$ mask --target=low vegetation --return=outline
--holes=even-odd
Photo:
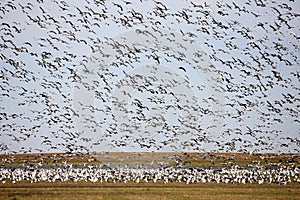
[[[14,183],[8,181],[4,184],[0,182],[0,199],[8,199],[12,200],[21,199],[27,200],[42,199],[81,199],[88,200],[92,199],[113,200],[126,200],[130,199],[141,200],[164,200],[221,199],[241,199],[245,200],[250,199],[263,199],[267,200],[284,199],[300,199],[300,184],[294,182],[286,185],[272,184],[244,184],[204,183],[188,184],[175,182],[166,184],[162,182],[152,183],[136,183],[130,182],[126,183],[102,183],[98,182],[94,183],[81,181],[76,183],[68,181],[64,182],[47,182],[43,181],[31,184],[29,181],[22,181]],[[195,153],[116,153],[88,154],[77,153],[67,154],[30,154],[0,155],[1,166],[34,166],[43,165],[47,166],[70,165],[112,165],[116,166],[121,165],[140,165],[189,166],[225,166],[238,165],[242,166],[255,165],[289,165],[300,166],[300,156],[297,154],[252,154],[252,155],[241,153],[207,153],[203,154]]]
[[[43,182],[32,184],[24,181],[19,183],[13,184],[10,183],[1,185],[0,190],[0,199],[21,199],[25,200],[44,199],[81,199],[88,200],[92,199],[113,200],[126,200],[130,199],[141,200],[148,200],[152,199],[161,200],[174,200],[223,199],[241,199],[245,200],[250,199],[263,199],[267,200],[282,199],[300,199],[300,184],[276,185],[271,185],[265,184],[261,185],[253,184],[231,184],[203,183],[188,185],[181,183],[172,183],[166,184],[160,183],[156,184],[150,183],[142,183],[138,184],[132,183],[128,183],[124,184],[120,183],[95,183],[81,182],[77,183],[69,182],[57,182],[53,183]]]
[[[252,154],[252,155],[245,153],[205,153],[201,154],[197,153],[179,153],[163,152],[157,153],[147,152],[149,153],[142,152],[138,153],[122,152],[111,152],[109,153],[86,154],[80,153],[76,153],[64,154],[60,153],[28,154],[14,154],[6,155],[4,154],[0,155],[0,164],[3,166],[20,166],[24,165],[27,166],[31,165],[35,166],[39,165],[50,166],[55,166],[68,164],[77,165],[102,165],[100,164],[115,166],[124,165],[135,166],[139,165],[154,166],[224,166],[238,165],[240,166],[257,165],[293,165],[300,166],[300,154]]]

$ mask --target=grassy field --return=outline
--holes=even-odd
[[[66,154],[60,153],[24,154],[0,155],[0,165],[8,166],[33,165],[38,165],[38,164],[51,166],[68,164],[79,165],[98,165],[102,164],[114,166],[125,165],[134,166],[139,165],[156,166],[160,165],[167,166],[181,165],[182,166],[226,166],[235,165],[244,166],[257,164],[262,165],[278,164],[283,165],[293,165],[300,166],[300,154],[252,154],[252,155],[245,153],[207,153],[203,154],[195,153],[159,152],[154,153],[152,152],[110,152],[108,153],[85,154],[79,153]]]
[[[252,154],[252,155],[245,153],[209,153],[201,154],[197,153],[155,152],[156,153],[148,152],[137,153],[123,152],[124,153],[116,152],[109,152],[111,153],[94,154],[93,156],[96,160],[105,164],[109,163],[111,165],[117,166],[126,164],[131,166],[138,165],[147,165],[147,166],[160,164],[170,166],[178,165],[183,166],[226,166],[237,165],[241,166],[256,165],[256,164],[263,165],[277,164],[284,165],[295,165],[300,166],[300,154]]]
[[[300,199],[300,184],[276,185],[269,185],[265,184],[261,185],[255,184],[248,184],[244,185],[238,184],[231,184],[203,183],[188,185],[181,183],[160,184],[146,183],[139,184],[131,183],[122,184],[120,183],[93,183],[75,183],[67,182],[47,183],[43,182],[32,185],[32,184],[24,182],[13,184],[5,184],[0,186],[0,199],[22,199],[26,200],[39,199],[81,199],[88,200],[92,199],[115,200],[126,200],[130,199],[139,200],[170,200],[215,199],[241,199],[245,200],[250,199],[260,199],[269,200],[280,199],[284,200],[289,199]]]
[[[89,165],[98,165],[102,163],[98,161],[90,154],[76,153],[69,154],[61,153],[37,153],[35,154],[0,154],[0,164],[3,166],[21,166],[23,165],[28,166],[32,165],[36,166],[40,164],[46,166],[51,166],[64,165],[65,163],[69,164],[78,165],[88,164]]]
[[[7,182],[4,184],[0,183],[0,199],[7,199],[11,200],[22,199],[26,200],[43,199],[81,199],[88,200],[92,199],[115,200],[126,200],[130,199],[137,200],[166,200],[219,199],[241,199],[245,200],[250,199],[258,199],[271,200],[280,199],[284,200],[289,199],[300,199],[300,183],[290,183],[286,185],[269,184],[234,184],[200,183],[187,185],[184,183],[171,183],[165,184],[161,183],[102,183],[98,182],[94,183],[88,182],[57,182],[53,183],[45,182],[39,182],[32,184],[26,181],[22,181],[14,184]],[[118,165],[159,165],[172,166],[176,165],[187,166],[224,166],[237,165],[244,166],[256,164],[263,165],[293,165],[300,166],[300,154],[255,154],[251,155],[244,153],[208,153],[204,154],[194,153],[128,153],[112,152],[110,153],[86,154],[77,153],[67,154],[62,154],[58,153],[54,154],[28,154],[0,155],[0,161],[2,166],[11,166],[30,165],[35,166],[40,164],[48,166],[69,164],[78,165],[97,165],[101,164]]]

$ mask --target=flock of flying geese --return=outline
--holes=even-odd
[[[0,6],[0,88],[0,153],[26,153],[52,151],[72,152],[77,151],[100,151],[108,146],[116,150],[130,148],[146,151],[182,150],[205,151],[204,144],[210,144],[213,151],[258,151],[299,152],[299,82],[300,78],[299,63],[299,22],[300,12],[298,3],[292,0],[284,2],[279,1],[249,0],[243,2],[218,0],[199,3],[192,1],[182,2],[175,6],[173,2],[155,0],[151,1],[142,0],[137,2],[123,1],[46,1],[40,0],[35,2],[15,1],[1,1]],[[112,176],[113,170],[93,169],[61,169],[51,170],[41,169],[33,171],[21,169],[13,171],[1,172],[2,177],[10,173],[14,180],[29,178],[33,180],[77,179],[80,173],[82,179],[99,179]],[[203,66],[202,70],[213,71],[218,77],[212,77],[214,81],[208,83],[214,91],[203,96],[196,95],[208,85],[190,85],[191,70],[201,57],[195,52],[194,59],[188,60],[190,55],[185,55],[190,48],[175,40],[176,32],[192,45],[196,43],[205,49],[206,53],[214,67]],[[190,182],[202,181],[202,173],[206,173],[206,181],[212,180],[224,172],[196,170],[200,177],[192,175],[188,169],[173,169],[142,171],[134,170],[132,180],[152,178]],[[73,108],[73,93],[75,87],[94,92],[94,96],[99,105],[86,106],[83,99],[80,110]],[[120,33],[133,30],[138,34],[146,35],[152,41],[152,48],[145,48],[146,41],[129,44],[113,37],[112,33]],[[87,146],[91,139],[82,137],[85,133],[77,130],[74,124],[77,118],[84,119],[83,128],[92,131],[92,145]],[[250,173],[248,181],[258,182],[261,173],[245,170],[239,170],[227,180],[233,181],[242,173]],[[171,48],[158,49],[159,39],[155,34],[184,50],[173,52]],[[215,118],[221,118],[224,122],[217,138],[208,137],[215,126]],[[135,73],[134,69],[148,62],[151,73]],[[129,171],[123,170],[114,172],[115,179],[125,181]],[[106,58],[111,57],[111,53],[102,47],[109,46],[115,52],[110,66],[103,67]],[[95,74],[89,67],[91,62],[99,62],[99,70]],[[224,99],[217,99],[210,93],[224,93]],[[195,90],[194,96],[185,96],[184,90]],[[114,95],[116,88],[120,89],[123,100]],[[212,110],[213,104],[221,104],[222,110]],[[121,113],[127,118],[121,122],[115,112]],[[86,83],[85,78],[91,74],[96,78]],[[103,57],[95,58],[89,56],[97,53]],[[185,85],[180,91],[173,88]],[[169,71],[161,65],[171,66]],[[98,128],[103,133],[99,139]],[[291,174],[287,169],[279,169]],[[223,176],[219,181],[227,181]],[[185,141],[180,140],[188,135]]]
[[[105,168],[98,166],[90,166],[83,168],[69,167],[53,168],[29,168],[5,168],[0,170],[0,181],[4,184],[9,181],[13,183],[21,181],[28,181],[32,183],[43,181],[53,182],[58,181],[72,181],[74,182],[83,181],[96,183],[97,182],[105,183],[110,182],[114,183],[119,182],[125,183],[129,182],[142,183],[152,183],[162,182],[166,184],[170,182],[182,182],[187,184],[215,182],[218,183],[237,183],[244,184],[248,183],[263,184],[277,184],[300,183],[300,168],[293,166],[279,166],[271,168],[259,166],[256,166],[244,168],[236,166],[228,168],[177,168],[173,167],[163,168],[130,168],[126,167],[110,168]]]

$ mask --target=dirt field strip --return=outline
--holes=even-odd
[[[248,184],[244,185],[236,184],[215,184],[215,183],[191,185],[187,186],[183,184],[174,183],[167,186],[162,184],[158,186],[152,187],[154,184],[147,184],[137,186],[136,184],[130,183],[125,186],[122,184],[117,184],[113,187],[114,184],[103,184],[104,188],[99,184],[94,185],[83,183],[58,183],[53,188],[51,183],[43,183],[36,187],[32,187],[29,183],[21,183],[22,187],[16,188],[1,185],[0,190],[0,199],[51,199],[83,199],[87,200],[94,199],[112,200],[116,199],[123,200],[133,199],[142,200],[154,199],[163,200],[169,200],[206,199],[246,199],[283,199],[300,199],[300,184],[280,185],[254,185]],[[51,187],[46,187],[47,184]],[[77,187],[81,184],[82,187]],[[60,185],[62,187],[56,187]]]
[[[26,165],[24,166],[35,165],[56,166],[65,164],[82,165],[102,165],[100,164],[115,166],[123,165],[134,166],[140,165],[151,166],[172,166],[176,165],[185,166],[229,166],[234,165],[245,166],[254,164],[267,165],[273,164],[288,165],[292,165],[300,166],[300,154],[253,154],[251,155],[247,153],[193,153],[171,152],[105,152],[103,153],[95,153],[91,154],[75,153],[70,154],[58,153],[28,154],[8,154],[10,155],[2,154],[0,156],[0,164],[3,166],[19,166]]]

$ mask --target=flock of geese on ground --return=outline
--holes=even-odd
[[[129,149],[147,151],[178,151],[187,149],[193,151],[207,151],[204,144],[208,144],[213,151],[260,151],[299,152],[299,82],[300,78],[299,65],[299,5],[297,1],[268,1],[260,0],[230,1],[217,0],[199,3],[192,0],[175,3],[157,0],[125,1],[88,0],[84,1],[46,1],[1,1],[0,6],[0,135],[0,153],[12,153],[100,151],[108,147],[112,150],[124,150]],[[175,38],[176,33],[191,45],[197,43],[211,60],[212,66],[202,66],[202,72],[212,72],[218,76],[212,77],[214,82],[209,82],[211,93],[224,93],[224,99],[218,99],[210,94],[199,95],[208,85],[189,85],[195,65],[201,58],[201,52],[196,52],[190,60],[189,46],[185,46]],[[99,106],[86,106],[83,99],[79,110],[73,107],[74,88],[92,91]],[[129,31],[134,31],[138,34],[148,36],[147,40],[129,44],[125,41],[132,38],[117,38],[112,35]],[[47,177],[51,179],[56,170],[25,170],[23,175]],[[150,63],[152,74],[135,73],[134,69],[146,63]],[[214,119],[223,120],[218,137],[210,138],[210,134],[218,122]],[[179,91],[173,88],[186,84],[185,90],[195,90],[195,96],[185,96],[183,90]],[[182,180],[199,181],[196,177],[185,177],[186,169],[169,169],[170,173],[177,170],[184,171]],[[121,125],[115,111],[122,112],[127,118]],[[83,120],[82,132],[76,129],[75,121],[79,118]],[[94,73],[89,67],[96,60],[99,65],[98,73]],[[177,50],[161,45],[162,39],[175,45]],[[124,101],[113,94],[116,88],[120,89]],[[93,139],[83,137],[85,130],[91,132]],[[6,172],[18,179],[17,172],[25,169]],[[111,65],[103,67],[107,58],[112,57]],[[163,71],[159,65],[171,66],[169,71]],[[88,174],[89,170],[101,170],[99,169],[78,170],[78,173]],[[85,77],[92,74],[95,79],[86,82]],[[213,110],[214,104],[220,104],[223,109]],[[90,56],[97,52],[101,57],[96,59]],[[103,46],[109,46],[112,51],[106,51]],[[208,177],[214,176],[212,172],[208,171]],[[151,46],[144,46],[151,40]],[[99,139],[98,127],[102,133]],[[183,82],[178,81],[182,77]]]
[[[219,183],[235,183],[244,184],[248,183],[261,184],[277,184],[300,183],[300,168],[295,166],[276,166],[270,167],[264,166],[242,167],[237,166],[217,168],[197,168],[193,167],[185,168],[176,167],[156,168],[134,168],[122,167],[114,168],[95,166],[89,166],[82,168],[68,166],[67,167],[49,168],[45,167],[1,168],[0,173],[0,181],[4,184],[9,182],[16,183],[20,181],[27,181],[31,183],[34,183],[42,181],[55,182],[61,182],[70,181],[77,182],[81,181],[90,182],[113,183],[120,182],[125,183],[129,182],[140,183],[155,183],[162,182],[166,184],[172,182],[182,182],[187,184],[204,183],[214,182]]]

